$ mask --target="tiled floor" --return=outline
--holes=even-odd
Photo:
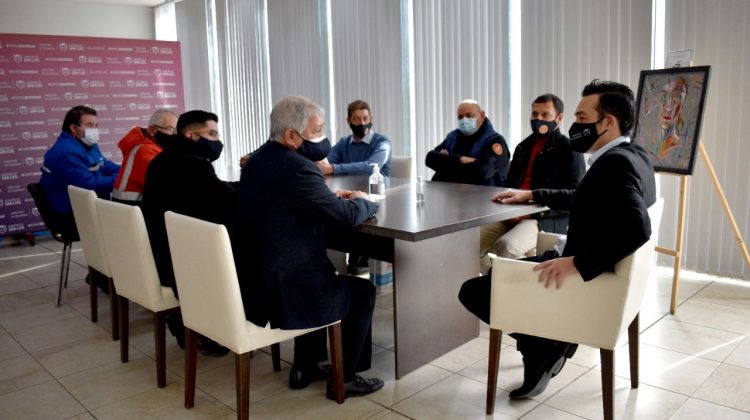
[[[127,419],[235,418],[234,364],[233,357],[211,358],[199,357],[196,404],[192,410],[183,409],[183,352],[169,338],[167,388],[156,388],[153,335],[150,315],[131,304],[131,362],[120,364],[118,343],[110,340],[108,300],[100,294],[100,322],[91,324],[83,256],[79,246],[74,249],[69,283],[60,308],[54,306],[61,245],[48,239],[39,239],[35,247],[9,240],[0,242],[0,419],[115,418]],[[627,351],[616,352],[615,406],[617,419],[750,419],[750,284],[686,272],[681,278],[680,305],[676,316],[667,315],[671,278],[671,271],[660,268],[654,275],[642,313],[640,388],[629,388]],[[446,419],[484,418],[488,333],[484,326],[480,337],[395,382],[394,369],[391,295],[380,296],[374,320],[374,350],[372,374],[386,379],[385,389],[364,398],[350,398],[341,406],[325,399],[323,383],[317,383],[302,391],[291,391],[286,384],[289,365],[285,363],[281,373],[273,373],[269,356],[261,352],[253,358],[251,372],[251,414],[252,418],[391,419],[409,418]],[[529,400],[509,401],[506,394],[522,382],[521,359],[509,337],[505,337],[494,418],[511,419],[597,419],[602,417],[598,350],[582,347],[541,396]],[[291,342],[282,346],[282,358],[290,360]]]

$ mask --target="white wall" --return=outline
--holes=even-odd
[[[97,4],[66,0],[0,0],[0,32],[8,33],[100,37],[154,39],[154,20],[152,7]]]

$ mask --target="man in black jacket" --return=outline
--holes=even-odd
[[[272,328],[292,329],[313,328],[342,320],[343,370],[346,394],[351,396],[368,394],[382,388],[383,381],[376,378],[363,378],[356,373],[369,369],[371,356],[371,326],[375,300],[375,288],[368,280],[337,274],[326,253],[326,231],[329,226],[352,229],[377,212],[377,205],[367,200],[368,195],[359,191],[332,191],[326,186],[323,174],[314,162],[321,160],[330,152],[331,145],[324,133],[324,112],[320,106],[303,97],[285,97],[276,104],[271,113],[271,139],[250,156],[242,170],[235,228],[232,239],[242,296],[248,320],[260,326],[270,323]],[[325,355],[325,345],[320,346],[319,336],[325,338],[325,329],[295,339],[295,358],[292,372],[315,371],[316,365]],[[330,381],[327,396],[333,397]]]
[[[157,140],[164,150],[151,161],[146,173],[143,195],[142,208],[157,269],[161,284],[172,289],[177,297],[177,292],[164,218],[165,211],[171,211],[219,224],[230,225],[236,201],[237,184],[220,180],[217,176],[212,164],[221,154],[223,147],[217,127],[218,117],[214,113],[198,110],[186,112],[179,117],[176,128],[178,135],[168,136],[157,132]],[[175,317],[168,319],[169,328],[183,347],[184,334],[181,319]],[[201,339],[201,353],[227,353],[224,349],[220,349],[207,339]]]
[[[571,212],[567,239],[561,257],[541,262],[533,269],[539,272],[539,282],[548,287],[561,288],[571,276],[579,274],[586,282],[606,271],[613,271],[616,263],[634,252],[650,238],[651,226],[647,210],[656,200],[654,172],[649,156],[643,148],[630,142],[628,135],[633,127],[635,110],[632,89],[619,83],[594,80],[582,90],[582,98],[576,110],[576,121],[570,128],[571,147],[576,151],[593,153],[589,160],[590,168],[575,190],[544,190],[503,192],[492,199],[507,204],[532,201],[556,209],[566,209]],[[544,391],[551,377],[559,373],[566,359],[572,356],[578,345],[520,334],[515,334],[518,350],[522,352],[524,363],[524,384],[509,394],[513,399],[534,397]],[[486,322],[489,318],[491,281],[489,275],[466,281],[458,296],[466,308]]]
[[[426,155],[426,166],[432,169],[436,172],[431,180],[440,181],[480,185],[501,186],[507,174],[510,156],[505,139],[495,130],[479,104],[473,100],[464,100],[459,105],[457,112],[458,128],[452,130],[440,144]]]
[[[573,151],[570,147],[570,139],[560,133],[564,108],[562,100],[554,94],[545,94],[536,98],[532,104],[531,121],[532,134],[523,140],[515,149],[508,174],[503,186],[518,189],[574,189],[585,173],[585,165],[582,154]],[[551,210],[545,212],[483,226],[480,232],[480,253],[482,257],[483,269],[488,269],[490,260],[486,253],[493,253],[501,257],[515,259],[524,257],[535,249],[538,231],[566,234],[568,222],[568,211]]]

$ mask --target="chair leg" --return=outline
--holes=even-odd
[[[185,368],[186,372],[185,385],[185,408],[194,408],[197,362],[197,333],[189,328],[185,327]]]
[[[629,344],[630,372],[631,384],[631,388],[638,388],[639,384],[639,313],[638,313],[628,328]]]
[[[343,377],[343,366],[342,347],[341,326],[340,322],[328,327],[328,333],[332,371],[332,376],[335,396],[335,400],[338,404],[342,404],[345,400],[344,384]]]
[[[249,352],[241,354],[235,354],[236,374],[236,392],[237,416],[238,420],[249,420],[249,408],[250,402],[249,391],[250,369],[250,357]]]
[[[603,398],[603,412],[605,420],[614,420],[614,403],[613,399],[614,395],[614,350],[600,349],[601,367],[602,390]]]
[[[98,300],[96,282],[99,273],[91,267],[88,267],[89,289],[90,300],[91,318],[92,322],[95,323],[98,321]]]
[[[488,365],[488,371],[486,405],[486,414],[491,416],[494,412],[494,404],[496,396],[497,382],[497,378],[499,367],[499,360],[501,345],[502,331],[500,330],[490,328],[489,350]]]
[[[279,343],[271,344],[272,362],[274,372],[278,372],[281,370],[280,359],[280,345]],[[252,356],[252,351],[250,356],[251,358]]]
[[[109,287],[109,299],[110,303],[111,323],[112,337],[113,341],[117,341],[120,337],[119,318],[119,313],[117,309],[117,296],[115,287],[113,279],[108,277]]]
[[[71,247],[71,243],[67,242],[64,242],[62,256],[61,258],[60,275],[58,287],[57,302],[57,307],[61,306],[61,300],[62,290],[64,286],[67,282],[66,257],[68,254],[68,248]]]
[[[69,271],[71,257],[72,247],[72,243],[68,243],[67,251],[67,255],[65,258],[65,269],[64,284],[64,288],[67,288]]]
[[[165,329],[166,322],[165,317],[165,313],[170,311],[153,312],[155,346],[157,369],[157,384],[160,389],[166,386],[166,368]]]
[[[121,362],[125,363],[128,362],[129,336],[129,300],[122,296],[118,296],[118,306],[120,330],[120,344]]]

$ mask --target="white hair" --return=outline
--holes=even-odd
[[[162,119],[165,114],[170,114],[178,118],[180,116],[172,110],[165,108],[158,108],[150,117],[148,125],[151,126],[158,126],[162,125]]]
[[[318,115],[324,118],[325,114],[324,109],[316,103],[302,96],[288,96],[281,99],[273,108],[270,115],[270,122],[271,128],[270,139],[282,143],[285,130],[291,128],[300,133],[305,129],[311,116]]]

